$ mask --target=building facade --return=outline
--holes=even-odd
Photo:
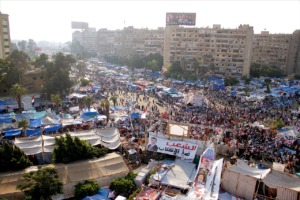
[[[84,49],[84,51],[91,53],[96,53],[97,51],[97,35],[96,28],[88,28],[80,31],[78,30],[72,33],[72,42],[78,42]]]
[[[254,34],[253,27],[246,25],[241,25],[236,29],[221,29],[221,25],[214,25],[213,28],[188,28],[175,25],[168,25],[165,32],[164,65],[167,68],[172,63],[178,61],[181,63],[181,67],[185,70],[198,72],[198,68],[206,68],[206,71],[211,70],[211,73],[222,75],[235,75],[240,76],[244,75],[248,76],[250,71],[251,57],[251,44]]]
[[[256,63],[268,66],[276,66],[280,68],[285,71],[287,68],[288,54],[290,43],[290,42],[292,35],[290,34],[271,34],[270,35],[268,31],[262,31],[261,34],[256,34],[254,35],[254,39],[252,45],[252,57],[251,61],[252,63]]]
[[[0,59],[5,59],[6,57],[10,55],[11,51],[11,40],[10,36],[9,19],[9,15],[5,14],[2,14],[0,11]]]
[[[136,29],[133,27],[127,27],[121,30],[110,31],[106,29],[100,29],[98,32],[98,55],[102,56],[107,55],[115,55],[124,57],[128,57],[133,55],[137,55],[146,56],[152,53],[153,54],[158,53],[162,54],[164,46],[164,28],[159,28],[154,30],[146,29]]]
[[[221,25],[215,25],[211,28],[207,27],[206,28],[190,27],[175,25],[166,25],[166,27],[153,30],[145,29],[136,29],[133,27],[127,27],[122,30],[113,30],[101,29],[97,31],[97,34],[89,34],[84,31],[73,33],[73,40],[79,41],[85,48],[96,49],[98,56],[104,57],[105,55],[127,57],[134,55],[146,56],[152,53],[158,53],[163,55],[164,71],[173,63],[179,62],[184,70],[193,72],[199,74],[203,68],[209,74],[231,76],[249,76],[251,63],[256,63],[271,66],[276,66],[281,68],[287,75],[295,73],[300,73],[300,31],[298,30],[291,34],[274,34],[264,31],[259,34],[254,34],[253,26],[245,25],[241,25],[235,29],[221,28]]]

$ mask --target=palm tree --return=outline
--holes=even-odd
[[[267,88],[266,93],[270,93],[271,91],[270,92],[270,87],[271,79],[268,78],[267,77],[264,81]]]
[[[25,133],[26,128],[30,127],[29,126],[29,124],[28,120],[23,119],[23,120],[18,121],[18,128],[22,128],[22,132]]]
[[[252,91],[247,87],[245,88],[244,89],[245,95],[248,96],[249,96],[249,92]]]
[[[82,99],[84,106],[86,106],[88,109],[89,111],[90,109],[92,101],[93,103],[93,98],[89,96],[86,96],[82,98]]]
[[[51,102],[53,102],[54,103],[57,110],[57,113],[59,109],[59,105],[62,103],[62,99],[61,99],[59,94],[51,94],[51,98],[50,96]]]
[[[10,91],[13,96],[15,96],[16,99],[18,103],[19,113],[23,112],[22,111],[22,104],[21,99],[22,95],[26,94],[27,92],[26,87],[25,89],[22,85],[16,84],[15,84],[11,87]]]
[[[106,112],[107,121],[108,123],[109,117],[109,109],[110,105],[109,100],[105,99],[102,99],[100,105],[103,109],[104,107],[106,111],[105,114]]]
[[[111,96],[110,99],[113,103],[115,107],[117,101],[117,97],[115,96]]]

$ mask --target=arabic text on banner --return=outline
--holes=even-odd
[[[197,151],[198,146],[194,144],[189,143],[182,141],[177,141],[167,140],[160,138],[152,136],[151,136],[148,143],[147,148],[148,151],[155,151],[161,153],[172,155],[175,155],[184,159],[191,160],[193,160]]]

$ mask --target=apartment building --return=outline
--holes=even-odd
[[[115,30],[99,29],[97,32],[97,54],[102,57],[106,56],[104,55],[115,56],[121,56],[122,48],[122,30]]]
[[[248,25],[241,25],[236,29],[221,29],[221,25],[214,25],[213,28],[188,28],[175,25],[166,25],[164,44],[164,67],[168,67],[172,63],[179,61],[184,69],[190,71],[197,71],[194,67],[196,62],[201,62],[202,67],[208,68],[213,64],[214,72],[215,74],[224,75],[235,75],[240,76],[245,75],[249,75],[250,71],[251,53],[251,45],[254,33],[252,27]]]
[[[79,42],[79,44],[83,47],[86,52],[95,53],[97,52],[97,35],[96,28],[87,28],[80,31],[78,30],[72,33],[72,41],[75,42]]]
[[[291,36],[291,38],[289,44],[288,57],[287,62],[287,66],[285,69],[285,73],[289,75],[290,74],[295,74],[293,73],[300,74],[300,30],[295,30]]]
[[[110,31],[106,29],[100,29],[98,32],[98,55],[102,56],[107,55],[116,55],[124,57],[128,57],[132,55],[141,55],[146,56],[152,53],[158,53],[163,54],[164,36],[164,28],[159,28],[154,30],[146,29],[136,29],[133,27],[127,27],[122,30]]]
[[[5,59],[6,57],[10,55],[11,51],[11,41],[10,36],[9,19],[9,15],[7,14],[2,14],[0,11],[0,59]]]
[[[252,45],[252,57],[251,62],[254,63],[263,64],[269,66],[275,66],[279,67],[283,70],[287,69],[288,54],[290,43],[292,36],[291,34],[271,34],[267,31],[262,31],[261,34],[256,34],[254,35],[254,39]]]

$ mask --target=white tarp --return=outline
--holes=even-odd
[[[184,159],[193,160],[196,154],[198,146],[184,141],[175,141],[162,139],[154,136],[151,136],[148,141],[147,150],[171,155],[175,155]]]
[[[43,152],[53,152],[53,151],[55,147],[55,138],[57,137],[61,137],[59,136],[65,137],[65,134],[62,135],[50,136],[43,135],[42,137],[43,141]]]
[[[42,138],[40,135],[39,137],[33,138],[25,137],[27,138],[15,138],[14,144],[22,150],[27,155],[34,155],[42,152]]]
[[[95,146],[101,144],[99,136],[97,135],[96,134],[94,130],[90,130],[88,131],[82,131],[74,132],[70,132],[70,135],[73,137],[77,137],[81,140],[85,140],[91,144],[93,146]]]
[[[162,184],[170,185],[175,187],[177,188],[186,189],[190,187],[190,183],[194,181],[196,174],[195,164],[186,162],[186,161],[180,159],[176,159],[173,166],[170,170],[169,169],[162,178],[161,181]]]

